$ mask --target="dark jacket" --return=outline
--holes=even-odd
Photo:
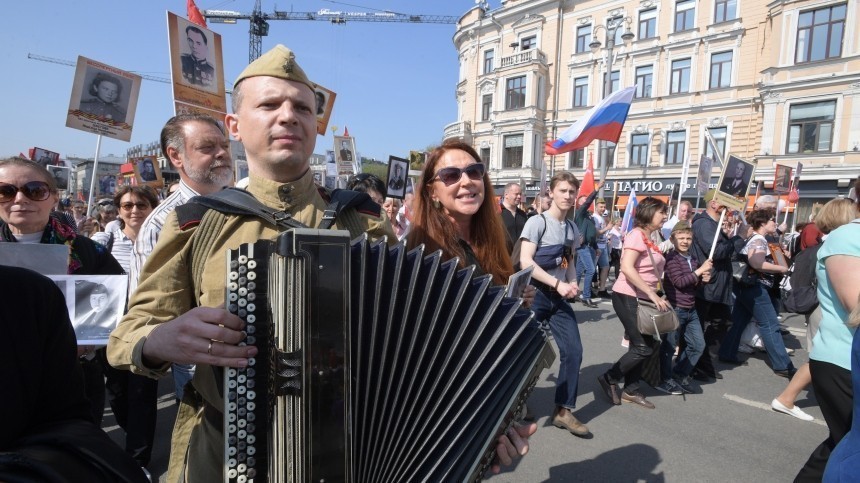
[[[512,214],[507,208],[502,205],[501,208],[501,215],[508,237],[508,242],[509,252],[520,237],[521,234],[528,217],[525,212],[518,208],[516,208],[516,213]]]
[[[695,216],[692,223],[693,233],[693,243],[691,251],[697,260],[704,260],[708,258],[715,234],[719,233],[719,238],[714,251],[711,282],[705,285],[701,285],[697,290],[696,297],[708,301],[732,306],[732,276],[731,261],[735,251],[734,243],[717,227],[718,221],[711,218],[706,211]]]
[[[670,250],[666,255],[664,283],[664,291],[669,302],[676,308],[692,308],[695,304],[695,296],[696,288],[700,283],[700,278],[693,272],[699,268],[699,264],[695,256],[689,252],[691,258],[689,265],[684,256],[674,250]]]
[[[585,202],[579,207],[575,211],[574,221],[583,237],[583,242],[580,248],[588,246],[597,249],[597,230],[595,222],[589,212],[590,207],[598,194],[597,189],[587,197]]]

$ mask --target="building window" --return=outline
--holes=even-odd
[[[588,77],[579,77],[574,80],[573,105],[575,107],[582,107],[588,105]]]
[[[653,77],[653,66],[651,65],[638,67],[636,68],[635,85],[636,85],[635,96],[637,98],[650,98],[652,93]]]
[[[671,77],[670,94],[689,92],[690,77],[691,69],[691,59],[683,59],[679,60],[673,61],[671,67]]]
[[[520,50],[523,51],[529,50],[536,47],[536,36],[531,36],[522,39],[520,43]]]
[[[671,131],[667,133],[666,152],[666,164],[683,164],[683,159],[685,148],[686,131]]]
[[[787,154],[799,153],[830,152],[832,148],[832,137],[836,106],[836,101],[824,101],[818,102],[792,105],[790,109],[789,120]]]
[[[506,109],[509,110],[521,108],[525,106],[526,90],[526,76],[520,76],[513,78],[507,79],[506,86]]]
[[[492,108],[492,94],[487,94],[482,96],[482,111],[481,120],[486,121],[490,119]]]
[[[576,39],[576,53],[582,53],[590,51],[589,45],[591,41],[592,33],[592,25],[585,25],[577,28]]]
[[[617,16],[607,20],[607,28],[613,25],[617,26],[616,27],[614,33],[614,38],[613,42],[616,47],[624,45],[624,40],[623,42],[622,36],[625,31],[624,23],[621,16]]]
[[[798,20],[796,63],[805,63],[840,57],[845,23],[846,4],[819,9],[801,13]]]
[[[720,159],[725,160],[726,152],[726,147],[727,127],[721,127],[719,128],[707,128],[712,137],[720,156]],[[705,145],[705,155],[712,159],[716,159],[710,141],[709,143],[706,138]]]
[[[715,23],[730,21],[736,19],[737,11],[737,0],[715,0],[715,10],[714,19]]]
[[[728,52],[718,53],[712,55],[711,60],[710,80],[709,85],[711,89],[729,87],[731,83],[732,51]]]
[[[521,168],[523,159],[523,137],[522,133],[517,135],[512,135],[504,136],[503,167],[506,168]]]
[[[694,28],[695,12],[695,0],[681,0],[675,3],[675,14],[674,31],[679,32],[689,30]]]
[[[490,148],[488,147],[482,147],[480,150],[480,156],[481,160],[485,165],[489,166],[490,162]]]
[[[652,8],[640,11],[639,15],[638,34],[638,39],[640,40],[656,37],[656,7]]]
[[[616,91],[620,88],[620,71],[612,71],[611,75],[610,88],[610,92],[604,93],[604,97]],[[606,75],[604,72],[603,78],[603,82],[602,86],[605,91],[606,85]]]
[[[649,136],[648,134],[633,134],[631,138],[630,159],[630,166],[645,166],[648,164]]]
[[[494,68],[494,50],[488,50],[484,52],[484,63],[483,67],[484,67],[483,73],[488,74],[492,72]]]
[[[584,167],[584,158],[585,148],[580,148],[582,149],[577,149],[568,153],[568,169],[575,169]]]

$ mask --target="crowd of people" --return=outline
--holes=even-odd
[[[776,199],[762,195],[748,215],[722,216],[729,210],[709,191],[700,214],[686,201],[670,219],[670,207],[657,197],[640,199],[631,230],[625,233],[600,194],[602,182],[582,197],[578,178],[560,170],[526,210],[521,185],[509,183],[498,201],[488,171],[473,146],[449,140],[430,152],[414,189],[399,198],[386,197],[389,187],[373,174],[352,176],[347,188],[368,194],[357,207],[339,213],[334,226],[352,233],[440,252],[503,286],[518,268],[532,268],[531,283],[520,296],[557,345],[560,360],[550,424],[584,438],[592,433],[575,415],[584,350],[577,322],[578,305],[593,311],[607,298],[621,325],[627,350],[597,381],[610,404],[656,409],[642,391],[643,383],[672,395],[702,393],[698,382],[720,379],[719,364],[744,365],[742,336],[753,320],[774,374],[790,379],[786,390],[771,402],[774,410],[803,419],[812,419],[793,402],[811,382],[830,433],[802,468],[797,481],[816,481],[839,472],[856,457],[857,423],[853,422],[852,343],[854,364],[860,363],[855,329],[860,295],[860,203],[840,198],[829,202],[797,237],[803,249],[788,250],[777,223]],[[212,367],[246,367],[258,348],[243,344],[244,321],[224,309],[225,251],[239,244],[274,238],[280,230],[262,219],[232,214],[211,215],[191,201],[234,184],[227,134],[244,144],[250,175],[242,186],[265,206],[314,228],[324,220],[331,193],[316,185],[308,163],[316,143],[315,88],[289,50],[280,45],[249,65],[233,83],[232,112],[222,125],[206,115],[175,115],[161,132],[161,151],[181,176],[171,193],[158,193],[148,186],[125,186],[89,214],[83,201],[59,201],[53,177],[39,164],[17,158],[0,160],[0,242],[64,244],[69,247],[68,274],[129,274],[128,310],[105,347],[78,346],[76,365],[64,368],[83,382],[68,394],[68,418],[100,425],[107,396],[126,438],[125,452],[140,468],[148,466],[154,444],[156,380],[172,371],[179,408],[171,445],[169,481],[207,482],[223,480],[224,436],[218,421],[224,393]],[[802,312],[808,321],[810,362],[796,369],[786,348],[780,322],[781,298],[794,297],[811,282],[817,285],[815,308]],[[509,465],[528,450],[528,438],[538,426],[524,422],[498,439],[497,465]],[[677,315],[678,329],[654,337],[637,324],[639,306],[644,302]],[[39,421],[36,413],[18,423],[17,437],[2,439],[2,451],[14,448]],[[790,263],[809,264],[795,275],[815,275],[788,292],[782,278],[795,280]],[[67,347],[56,362],[68,365]],[[67,333],[70,321],[59,320]]]

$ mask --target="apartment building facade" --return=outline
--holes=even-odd
[[[634,186],[638,193],[667,197],[680,180],[683,164],[689,157],[691,174],[682,190],[684,199],[696,200],[695,173],[699,158],[712,150],[705,140],[705,130],[715,139],[720,156],[735,155],[758,164],[756,176],[766,194],[772,187],[775,165],[804,165],[799,190],[807,205],[848,192],[848,184],[859,175],[860,107],[854,102],[860,85],[856,2],[833,1],[691,0],[620,0],[598,1],[507,0],[493,11],[480,4],[463,15],[453,39],[461,65],[457,89],[457,120],[445,127],[444,138],[457,137],[476,146],[498,188],[511,181],[520,182],[529,194],[537,192],[543,163],[550,173],[566,168],[581,176],[588,159],[607,168],[607,187],[624,195]],[[609,92],[634,85],[637,91],[618,144],[593,142],[589,147],[559,156],[545,156],[542,146],[582,116]],[[713,169],[712,184],[716,183],[722,168]]]

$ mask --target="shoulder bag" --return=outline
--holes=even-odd
[[[638,303],[637,310],[637,327],[640,333],[644,335],[651,335],[661,341],[660,334],[668,333],[677,330],[679,326],[679,320],[675,311],[671,310],[664,312],[659,310],[653,302],[637,298]],[[646,243],[646,249],[652,264],[652,268],[657,279],[658,291],[661,291],[661,283],[662,277],[657,271],[653,256],[650,249]]]

